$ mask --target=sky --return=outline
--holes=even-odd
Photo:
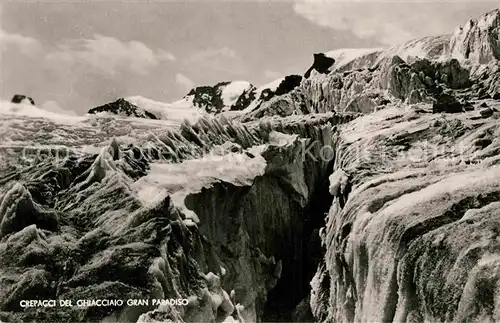
[[[389,46],[402,43],[417,37],[450,33],[459,25],[490,10],[500,7],[498,1],[372,1],[338,0],[256,1],[191,1],[187,2],[165,1],[45,1],[25,1],[7,2],[0,2],[1,77],[0,94],[2,99],[9,99],[16,93],[28,95],[39,105],[53,111],[83,114],[91,108],[123,97],[139,95],[160,101],[171,102],[182,98],[194,86],[215,84],[222,81],[246,80],[257,86],[290,74],[303,74],[312,62],[312,54],[342,48],[359,48]]]

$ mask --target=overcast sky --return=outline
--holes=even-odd
[[[1,97],[8,100],[16,93],[29,95],[40,105],[53,109],[59,107],[82,114],[90,108],[124,96],[139,95],[166,102],[181,99],[193,86],[214,84],[220,81],[247,80],[256,85],[264,84],[281,76],[294,73],[303,74],[312,61],[312,53],[342,48],[390,46],[420,36],[449,33],[468,19],[499,7],[498,1],[482,2],[433,1],[429,2],[330,1],[226,2],[201,1],[191,2],[84,2],[67,0],[63,2],[1,2]]]

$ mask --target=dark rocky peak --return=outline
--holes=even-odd
[[[289,75],[285,77],[285,78],[280,84],[276,90],[274,95],[281,95],[285,94],[289,92],[298,86],[299,86],[302,80],[302,76],[298,75]]]
[[[95,114],[99,113],[104,112],[125,116],[131,116],[140,118],[153,119],[159,119],[155,115],[129,102],[123,98],[122,98],[110,103],[90,109],[88,112],[90,114]]]
[[[286,94],[290,92],[301,84],[302,76],[298,75],[289,75],[284,78],[274,90],[269,88],[263,90],[260,94],[259,99],[264,102],[268,101],[274,97]]]
[[[256,87],[252,86],[251,87],[245,90],[239,97],[235,104],[231,106],[230,110],[234,111],[235,110],[239,111],[244,109],[248,107],[256,98]]]
[[[335,63],[335,59],[332,58],[327,56],[323,53],[315,53],[314,56],[314,60],[313,64],[307,71],[304,75],[305,78],[309,78],[311,74],[312,70],[316,70],[319,73],[324,74],[328,74],[329,72],[330,67]]]
[[[34,100],[30,97],[24,96],[26,95],[15,94],[11,100],[12,103],[16,103],[17,104],[25,102],[29,102],[31,105],[35,105],[35,104]]]
[[[195,106],[206,110],[207,112],[216,114],[221,112],[224,107],[224,103],[221,97],[222,88],[229,84],[231,82],[220,82],[213,86],[200,86],[193,89],[186,96],[193,96],[193,103]]]

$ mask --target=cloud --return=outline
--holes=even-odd
[[[41,108],[47,111],[53,112],[58,114],[71,115],[75,115],[77,114],[73,111],[67,110],[62,109],[56,101],[50,100],[45,102],[41,105]]]
[[[70,40],[60,45],[57,51],[49,53],[46,58],[53,61],[61,61],[73,63],[83,63],[111,75],[116,74],[118,70],[127,70],[140,75],[147,75],[152,68],[156,67],[162,62],[176,60],[172,54],[162,50],[156,51],[152,50],[143,43],[138,41],[133,41],[123,42],[115,38],[101,35],[95,35],[93,39]]]
[[[29,37],[19,34],[13,33],[9,33],[1,29],[0,30],[0,42],[2,45],[3,52],[4,51],[14,48],[18,49],[22,54],[27,55],[33,54],[38,52],[42,47],[39,41],[33,38]]]
[[[191,60],[196,61],[205,61],[207,60],[220,58],[227,59],[233,59],[237,58],[237,56],[236,52],[232,49],[228,47],[221,47],[223,48],[215,49],[207,49],[194,54],[191,58]]]
[[[157,54],[158,59],[161,61],[176,61],[176,58],[172,53],[164,51],[165,50],[159,50]]]
[[[193,88],[194,88],[195,84],[193,81],[184,75],[180,73],[178,73],[175,75],[175,79],[176,83],[183,87],[187,92]]]
[[[374,38],[383,44],[390,45],[400,44],[413,38],[425,36],[452,33],[457,24],[464,23],[469,18],[488,10],[493,7],[493,1],[480,3],[468,2],[461,0],[433,1],[402,1],[388,0],[384,1],[376,0],[365,0],[361,1],[351,0],[302,0],[295,3],[294,8],[295,12],[318,25],[342,31],[350,31],[356,36],[363,39]]]
[[[272,70],[266,70],[264,71],[264,75],[267,79],[274,80],[280,78],[284,75],[283,74]]]
[[[223,47],[219,48],[210,48],[202,50],[194,54],[187,58],[186,62],[189,67],[194,65],[198,68],[206,70],[213,70],[213,71],[229,73],[235,75],[244,75],[247,71],[246,66],[243,59],[238,55],[236,51],[228,47]]]
[[[177,59],[174,55],[164,50],[153,50],[141,42],[135,41],[124,42],[112,37],[96,35],[87,39],[76,39],[60,41],[56,46],[43,45],[35,39],[18,34],[11,34],[0,30],[4,50],[0,52],[3,78],[0,79],[0,95],[12,96],[15,92],[33,97],[36,102],[45,102],[41,107],[54,113],[72,114],[68,109],[82,113],[95,106],[138,91],[145,95],[155,95],[161,100],[167,81],[172,82],[172,78],[168,71],[176,67],[171,63]],[[20,55],[20,50],[28,55]]]

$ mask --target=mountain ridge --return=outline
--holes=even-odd
[[[422,37],[411,40],[399,46],[383,48],[340,49],[320,54],[333,60],[326,62],[329,73],[351,73],[365,69],[373,69],[394,57],[399,57],[406,63],[412,64],[417,60],[430,60],[443,61],[456,59],[463,67],[470,69],[477,64],[484,65],[497,61],[500,56],[500,46],[496,41],[500,32],[500,9],[495,9],[476,19],[471,19],[462,27],[456,27],[455,32],[446,35]],[[183,99],[191,102],[192,106],[212,114],[217,114],[232,111],[229,115],[238,115],[238,111],[255,110],[275,96],[274,92],[271,88],[265,91],[266,96],[262,97],[263,90],[245,81],[228,81],[219,83],[213,86],[200,86],[192,89]],[[236,88],[231,102],[224,102],[223,93],[227,86],[232,86]],[[368,102],[366,98],[360,99],[348,94],[342,95],[351,97],[344,99],[345,103],[336,109],[342,110],[349,105],[351,100],[360,100]],[[306,80],[311,71],[317,72],[313,64],[305,74]],[[288,91],[275,95],[280,96],[293,90],[293,88]],[[274,81],[279,85],[285,78]],[[466,48],[477,48],[477,51],[471,51]],[[412,101],[419,96],[414,93]],[[494,91],[489,91],[491,96],[495,95]],[[111,106],[108,112],[114,113]],[[420,82],[426,82],[423,78]],[[368,103],[372,105],[377,103]]]

